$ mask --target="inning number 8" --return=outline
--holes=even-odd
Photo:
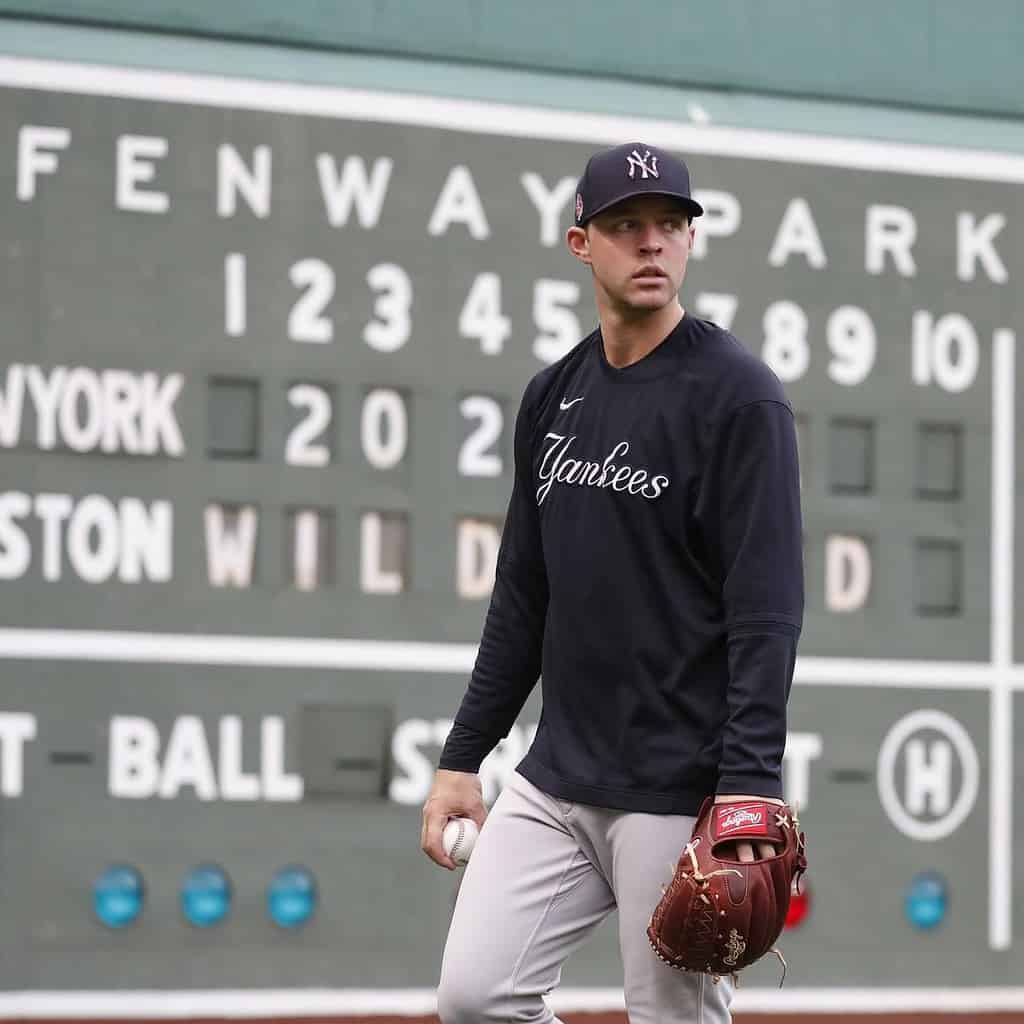
[[[775,302],[767,308],[763,318],[764,342],[761,356],[782,382],[792,382],[800,379],[808,369],[810,353],[807,337],[807,316],[796,303],[784,300]]]

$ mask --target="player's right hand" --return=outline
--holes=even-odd
[[[438,769],[435,775],[434,783],[423,808],[423,819],[421,835],[421,850],[436,863],[451,870],[456,870],[456,865],[444,851],[442,844],[442,831],[450,817],[469,817],[481,828],[488,813],[482,798],[482,789],[479,776],[475,773]]]

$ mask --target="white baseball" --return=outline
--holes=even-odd
[[[479,834],[479,828],[471,818],[457,817],[449,820],[443,829],[442,842],[444,852],[459,866],[465,865],[469,859]]]

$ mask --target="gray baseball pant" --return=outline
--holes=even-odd
[[[444,951],[438,995],[438,1013],[443,1024],[478,1024],[485,1021],[559,1023],[543,998],[559,983],[563,963],[614,909],[618,909],[625,998],[630,1024],[729,1024],[732,982],[677,971],[660,962],[649,946],[645,928],[694,824],[694,817],[625,812],[565,801],[547,795],[515,772],[492,806],[462,880]]]

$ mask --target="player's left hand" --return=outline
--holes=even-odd
[[[672,968],[711,975],[713,981],[742,970],[769,952],[783,930],[794,885],[807,870],[806,846],[796,809],[774,799],[756,795],[714,794],[703,800],[689,839],[672,870],[672,877],[655,907],[646,932],[657,958]],[[749,863],[740,863],[739,856],[730,856],[744,843],[750,844]],[[761,848],[768,843],[776,847],[769,855]]]
[[[754,843],[745,840],[730,844],[724,844],[721,848],[722,855],[727,859],[734,859],[744,863],[748,863],[774,856],[776,852],[774,845],[770,843],[760,842]],[[716,796],[715,803],[719,804],[749,802],[760,802],[783,806],[784,800],[756,795],[741,795],[729,794]]]

